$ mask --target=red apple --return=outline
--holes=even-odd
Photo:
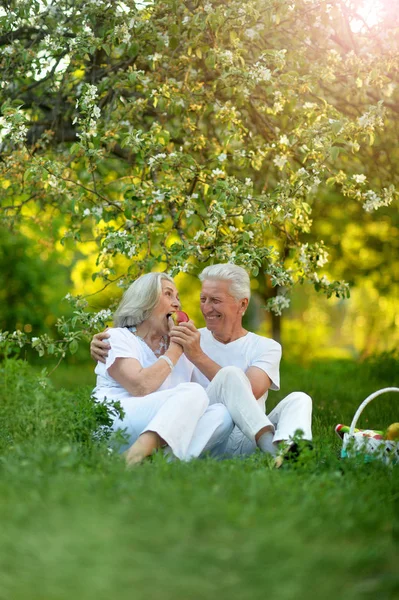
[[[171,314],[171,316],[176,326],[183,322],[187,322],[189,321],[189,317],[186,312],[180,311],[176,311],[176,312]]]

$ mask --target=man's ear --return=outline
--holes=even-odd
[[[244,298],[240,300],[241,306],[241,311],[243,315],[244,315],[247,309],[249,301],[248,302],[248,298]]]

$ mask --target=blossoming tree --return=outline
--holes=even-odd
[[[92,275],[107,282],[118,280],[122,287],[142,272],[164,267],[173,274],[196,271],[199,265],[230,260],[242,265],[263,283],[268,306],[278,316],[288,304],[292,287],[307,280],[327,296],[347,297],[350,291],[345,281],[330,281],[322,271],[328,260],[328,250],[312,223],[323,208],[315,202],[328,187],[358,210],[374,213],[396,199],[394,162],[384,159],[390,144],[384,130],[396,130],[398,51],[393,16],[370,29],[355,10],[359,2],[314,0],[267,0],[231,1],[161,0],[149,3],[69,0],[9,1],[1,11],[1,88],[0,147],[1,215],[4,223],[14,226],[32,220],[45,228],[55,214],[64,214],[64,225],[57,231],[63,244],[94,239],[98,247],[97,272]],[[78,298],[74,323],[61,320],[59,329],[74,351],[82,322],[91,325],[82,300]],[[33,343],[42,353],[51,342],[39,337]],[[18,332],[10,335],[22,344],[26,338]]]

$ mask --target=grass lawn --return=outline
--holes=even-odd
[[[45,383],[29,365],[12,361],[1,364],[0,392],[1,412],[0,435],[0,600],[160,599],[165,600],[251,599],[296,600],[312,598],[348,600],[366,599],[391,600],[399,597],[399,466],[390,468],[381,464],[339,459],[340,444],[332,432],[335,423],[350,421],[359,403],[373,390],[398,383],[399,364],[391,357],[360,365],[348,362],[321,363],[306,369],[283,363],[281,392],[271,394],[269,409],[282,397],[297,388],[309,392],[314,399],[315,451],[296,464],[274,471],[260,452],[244,460],[215,461],[207,459],[187,463],[167,463],[161,455],[128,473],[118,456],[108,454],[105,443],[93,443],[90,433],[95,424],[89,399],[91,383],[85,386],[80,374],[68,373],[68,391]],[[377,399],[366,409],[359,426],[382,427],[399,420],[399,394],[388,394]]]

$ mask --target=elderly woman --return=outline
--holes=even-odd
[[[98,400],[106,398],[120,401],[125,414],[123,420],[114,419],[113,430],[124,429],[129,438],[126,460],[129,466],[138,463],[159,448],[167,446],[176,458],[188,460],[223,443],[232,431],[233,423],[227,410],[222,404],[214,404],[208,408],[209,400],[205,390],[199,384],[190,382],[193,366],[184,355],[182,346],[169,340],[169,330],[174,325],[170,315],[180,309],[178,292],[172,278],[162,273],[150,273],[139,278],[128,288],[114,315],[114,327],[108,330],[111,346],[105,364],[98,362],[96,367],[97,383],[94,394]]]

